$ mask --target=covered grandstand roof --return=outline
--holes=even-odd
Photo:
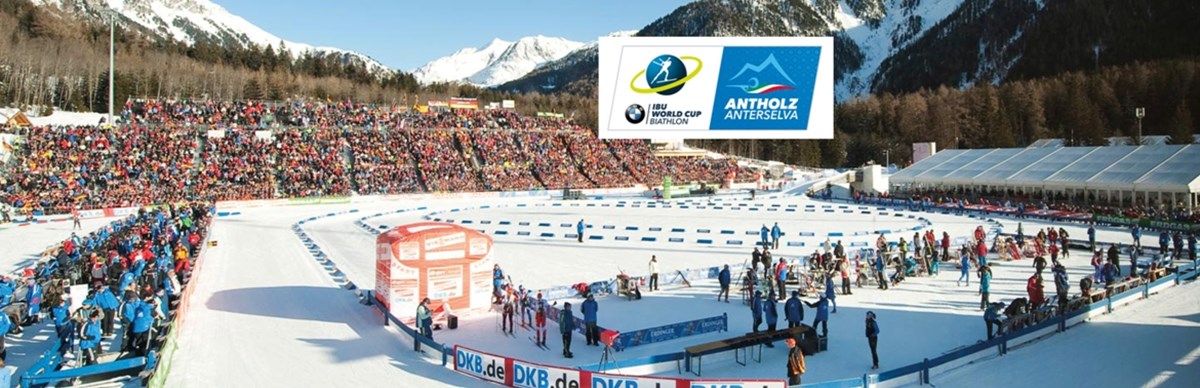
[[[889,177],[892,184],[1035,187],[1051,190],[1073,189],[1195,193],[1200,191],[1200,144],[1184,145],[1159,145],[1092,147],[1018,148],[957,150],[944,150]]]

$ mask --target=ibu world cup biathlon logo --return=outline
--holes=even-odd
[[[630,82],[630,87],[635,93],[646,94],[655,93],[661,95],[672,95],[680,91],[684,85],[698,74],[703,66],[702,62],[699,58],[692,56],[677,57],[669,54],[664,54],[656,57],[642,70],[635,74]],[[685,60],[695,62],[695,68],[690,71],[684,64]],[[638,86],[638,80],[644,77],[647,87]]]

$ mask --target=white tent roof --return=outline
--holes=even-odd
[[[902,184],[1028,187],[1038,187],[1048,190],[1075,189],[1135,191],[1146,192],[1200,192],[1200,145],[1145,145],[1137,146],[1032,148],[953,150],[940,152],[891,176],[892,183]]]

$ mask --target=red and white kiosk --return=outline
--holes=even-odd
[[[408,323],[413,323],[418,302],[427,296],[430,300],[435,322],[452,312],[459,315],[489,309],[492,287],[492,238],[478,231],[454,224],[438,222],[420,222],[397,227],[377,236],[376,299],[394,316]]]

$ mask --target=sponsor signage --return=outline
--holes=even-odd
[[[699,334],[727,330],[727,316],[715,316],[707,318],[645,329],[621,333],[614,345],[619,351],[631,347],[666,341]]]
[[[694,380],[679,378],[622,375],[543,365],[491,354],[455,345],[454,352],[454,367],[456,371],[503,386],[529,388],[730,388],[783,388],[787,386],[784,380],[732,380],[716,379]]]
[[[479,109],[479,103],[476,98],[470,98],[452,97],[449,103],[449,107],[455,109]]]
[[[676,388],[681,380],[667,378],[629,376],[600,373],[590,373],[590,377],[586,380],[590,383],[590,388]]]
[[[786,382],[782,380],[692,380],[689,386],[692,388],[787,388]]]
[[[511,386],[526,388],[579,388],[585,386],[581,379],[581,371],[576,369],[568,369],[541,365],[518,360],[512,360],[512,375]]]
[[[599,78],[600,138],[760,138],[831,139],[833,134],[833,39],[829,37],[605,37],[600,40]]]
[[[455,370],[484,380],[503,385],[508,385],[509,371],[512,364],[506,358],[476,351],[459,346],[455,346],[454,361],[455,359]]]

